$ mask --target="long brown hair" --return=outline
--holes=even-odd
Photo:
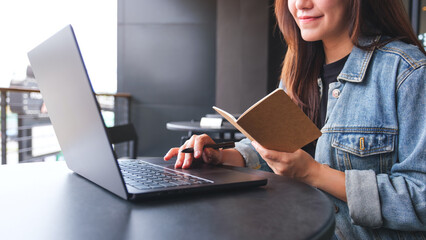
[[[288,8],[288,0],[275,0],[275,12],[278,25],[288,46],[287,52],[284,60],[281,77],[289,95],[293,100],[307,115],[312,120],[317,123],[318,119],[319,104],[320,102],[317,81],[320,74],[321,67],[324,63],[325,56],[321,41],[311,42],[307,42],[302,39],[300,31]],[[425,53],[424,48],[416,37],[413,31],[403,4],[401,0],[343,0],[348,2],[347,14],[349,21],[349,34],[352,41],[355,46],[365,49],[372,49],[380,46],[397,39],[407,43],[416,45]],[[391,37],[385,42],[374,43],[368,46],[360,46],[358,40],[360,36],[375,36],[380,34]]]

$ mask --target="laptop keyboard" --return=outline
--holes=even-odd
[[[202,184],[213,183],[213,181],[177,171],[157,165],[153,164],[140,160],[136,160],[119,160],[120,168],[126,184],[131,186],[140,190],[144,190],[157,189],[171,187],[184,186]]]

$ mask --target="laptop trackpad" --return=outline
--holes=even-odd
[[[201,161],[194,161],[189,169],[175,169],[173,164],[168,164],[163,166],[180,172],[192,175],[214,181],[214,183],[226,183],[241,182],[253,180],[259,178],[250,174],[241,172],[234,170],[228,169],[222,166],[218,166],[207,164]]]

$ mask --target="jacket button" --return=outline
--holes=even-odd
[[[339,207],[336,205],[334,205],[335,214],[336,213],[340,212],[339,211]]]
[[[340,90],[338,89],[334,89],[332,92],[332,96],[335,98],[339,98],[340,94]]]

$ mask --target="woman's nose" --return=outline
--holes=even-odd
[[[313,3],[312,0],[295,0],[295,5],[296,9],[302,10],[303,9],[309,9],[313,7]]]

